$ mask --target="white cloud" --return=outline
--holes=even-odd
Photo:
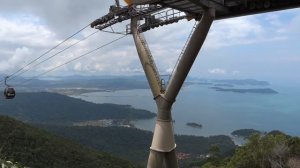
[[[282,25],[277,16],[275,15],[266,15],[271,18],[265,19],[261,16],[253,16],[241,17],[223,20],[218,21],[214,22],[214,23],[206,41],[205,46],[209,48],[217,48],[229,46],[244,45],[265,42],[267,41],[282,40],[287,38],[284,34],[280,34],[280,30]],[[271,26],[266,25],[262,20],[269,22]]]
[[[287,57],[285,56],[281,56],[283,57],[279,57],[279,58],[275,60],[275,62],[283,64],[283,63],[286,64],[293,64],[300,63],[300,56],[291,56]]]
[[[231,72],[232,75],[236,75],[240,74],[240,71],[236,70],[235,70]]]
[[[262,33],[263,29],[261,25],[259,25],[253,17],[239,17],[241,18],[236,18],[218,21],[215,22],[212,26],[212,28],[209,34],[206,42],[206,46],[210,48],[217,48],[221,47],[234,45],[247,44],[251,43]]]
[[[1,59],[0,64],[0,71],[5,72],[10,72],[15,69],[19,68],[21,68],[16,66],[20,65],[24,66],[22,65],[26,62],[23,61],[32,54],[32,51],[29,49],[25,47],[21,47],[23,48],[17,48],[12,55]]]
[[[73,2],[77,10],[71,10],[67,9],[73,1],[66,1],[62,2],[56,0],[56,4],[63,3],[60,5],[51,6],[52,2],[47,2],[47,5],[39,5],[34,1],[30,1],[32,5],[22,2],[24,6],[19,10],[12,5],[10,12],[0,16],[0,43],[2,47],[0,54],[0,71],[5,73],[15,70],[31,60],[37,57],[50,48],[79,29],[81,25],[106,13],[110,2],[105,2],[107,4],[100,6],[90,4],[94,3],[101,4],[102,2],[94,0],[93,3],[87,3],[79,1]],[[282,21],[281,13],[272,13],[265,15],[258,15],[247,17],[241,17],[218,21],[214,23],[204,47],[208,54],[214,49],[219,49],[230,48],[227,46],[236,46],[260,43],[268,41],[281,40],[288,38],[290,30],[294,32],[299,31],[299,16]],[[87,56],[57,70],[49,75],[55,75],[63,73],[92,74],[128,74],[143,73],[133,41],[132,37],[128,37],[120,41],[104,48],[99,51]],[[157,62],[157,66],[162,74],[169,74],[173,68],[194,22],[180,21],[179,23],[152,30],[145,33],[154,58]],[[30,70],[27,75],[43,72],[80,55],[105,43],[115,38],[117,36],[109,34],[99,33],[88,39],[78,44],[78,45],[48,61],[40,66]],[[86,36],[95,30],[89,28],[75,38],[48,55],[49,56],[73,43],[79,41],[81,36]],[[208,70],[209,74],[225,74],[236,75],[240,73],[239,71],[228,71],[218,68]],[[116,26],[116,29],[125,30],[125,24]],[[80,3],[84,5],[84,9],[91,9],[87,12],[78,12],[82,10]],[[53,9],[59,6],[59,9],[53,15]],[[24,4],[29,10],[25,12],[21,9],[25,9]],[[222,67],[226,67],[221,64],[213,66]],[[50,6],[45,9],[45,6]]]
[[[298,37],[300,34],[299,28],[300,26],[300,12],[298,9],[298,11],[294,13],[294,17],[292,18],[291,22],[286,25],[282,28],[284,32],[288,33],[293,37]]]
[[[10,19],[0,16],[0,42],[4,42],[12,44],[16,44],[27,46],[31,46],[48,47],[51,45],[55,44],[56,41],[54,40],[55,34],[53,33],[48,29],[44,26],[40,24],[38,24],[38,18],[28,15],[19,15],[21,16],[16,16]]]
[[[207,71],[209,75],[210,73],[210,77],[215,77],[219,76],[226,77],[234,77],[232,78],[239,76],[240,76],[241,72],[238,70],[231,70],[220,68],[213,68],[211,69],[210,69]]]
[[[79,62],[74,65],[74,70],[78,71],[82,71],[82,64]]]
[[[219,68],[213,68],[215,69],[210,69],[207,71],[211,74],[221,75],[225,75],[226,74],[226,70]]]

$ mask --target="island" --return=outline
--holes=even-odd
[[[212,86],[214,84],[210,82],[206,82],[192,81],[187,81],[186,80],[185,85],[208,85]]]
[[[235,79],[237,80],[231,79],[224,79],[222,80],[213,80],[213,82],[220,83],[225,83],[235,85],[245,85],[260,86],[269,86],[270,84],[269,82],[265,81],[260,81],[253,79],[239,79],[241,80]]]
[[[215,87],[234,87],[234,85],[230,84],[214,84]]]
[[[202,85],[212,85],[214,83],[206,82],[198,82],[195,84]]]
[[[186,125],[194,128],[202,128],[202,124],[195,123],[191,122],[187,122],[189,123],[186,123]]]
[[[236,130],[231,133],[231,135],[244,138],[244,139],[248,139],[251,135],[256,134],[264,134],[263,132],[253,129],[238,129],[240,130]]]
[[[80,95],[85,93],[102,92],[113,92],[113,90],[106,89],[92,88],[82,88],[78,87],[80,88],[48,88],[47,91],[48,92],[56,93],[61,94],[68,96],[73,96]]]
[[[251,93],[266,94],[278,94],[278,92],[270,88],[263,88],[247,89],[230,89],[218,87],[211,87],[211,89],[213,89],[217,91],[228,92],[243,93]]]

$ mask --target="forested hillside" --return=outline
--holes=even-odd
[[[134,166],[127,161],[110,156],[109,154],[101,153],[97,151],[89,149],[71,141],[52,135],[45,131],[41,130],[7,117],[0,116],[0,159],[3,159],[18,163],[24,166],[28,166],[34,168],[93,168],[133,168]]]
[[[102,151],[108,152],[112,154],[129,160],[143,165],[147,160],[149,152],[149,148],[151,144],[152,136],[152,132],[144,131],[132,128],[112,127],[100,128],[102,127],[75,127],[67,126],[69,127],[61,126],[39,126],[43,127],[56,134],[76,141],[86,146]],[[217,145],[220,149],[220,153],[224,156],[233,153],[236,147],[230,137],[221,135],[221,136],[204,137],[188,136],[175,136],[176,142],[178,147],[177,150],[178,154],[185,155],[186,157],[181,159],[180,162],[182,164],[186,164],[185,160],[199,160],[200,155],[205,155],[209,153],[211,146]]]
[[[109,104],[95,104],[53,93],[19,93],[15,100],[4,100],[0,101],[0,113],[9,115],[30,123],[33,127],[23,123],[7,117],[0,117],[0,159],[12,161],[13,163],[17,162],[24,166],[48,168],[47,167],[63,168],[68,167],[77,168],[93,167],[118,168],[140,166],[144,167],[147,161],[153,133],[133,128],[113,127],[71,126],[72,122],[102,119],[132,119],[152,117],[156,115],[145,110],[135,109],[129,106]],[[296,137],[291,137],[277,131],[275,131],[263,136],[255,135],[250,137],[249,142],[244,146],[237,148],[229,136],[219,136],[203,137],[176,135],[175,137],[177,145],[177,156],[181,167],[198,167],[202,166],[205,168],[272,168],[276,165],[293,168],[299,168],[300,163],[300,139]],[[40,129],[34,127],[39,127],[55,134],[63,138],[56,137]],[[253,130],[240,130],[249,137]],[[118,157],[123,158],[118,159],[101,152],[103,151]],[[131,160],[133,165],[122,159]],[[297,165],[293,167],[290,165]]]
[[[152,138],[152,132],[142,131],[142,130],[117,127],[109,127],[105,128],[99,127],[75,127],[71,126],[74,122],[83,121],[105,119],[140,119],[154,117],[155,114],[145,110],[135,109],[129,106],[124,105],[104,104],[96,104],[54,93],[43,93],[19,93],[14,100],[4,100],[0,101],[0,113],[9,115],[38,127],[47,129],[56,134],[64,137],[70,140],[74,140],[83,145],[99,151],[103,151],[122,158],[127,159],[138,165],[143,165],[146,163]],[[178,152],[181,164],[187,159],[195,159],[208,153],[211,146],[216,145],[220,146],[223,155],[232,153],[235,148],[233,141],[227,136],[202,137],[188,136],[176,136],[176,141],[178,145]]]
[[[127,105],[105,104],[96,104],[54,93],[39,92],[37,93],[18,93],[14,100],[0,100],[0,114],[5,115],[11,116],[20,120],[33,123],[61,124],[72,124],[73,122],[77,122],[90,120],[111,119],[142,119],[151,118],[156,115],[146,110],[132,108],[131,106]]]

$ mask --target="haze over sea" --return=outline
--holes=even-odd
[[[279,94],[245,93],[224,92],[211,89],[209,85],[204,85],[194,84],[184,86],[178,96],[172,110],[174,123],[174,130],[176,134],[195,135],[203,136],[218,135],[223,134],[228,135],[234,130],[246,128],[251,128],[263,131],[280,130],[288,134],[295,136],[300,136],[300,106],[299,102],[300,98],[300,86],[286,86],[273,84],[267,87],[276,90]],[[136,108],[146,109],[156,113],[156,106],[149,89],[136,89],[134,90],[123,90],[108,92],[100,92],[86,93],[72,97],[80,98],[90,102],[99,103],[129,104]],[[155,123],[155,118],[154,119],[134,121],[135,126],[141,129],[153,131]],[[186,126],[186,122],[195,122],[203,125],[202,129]],[[266,88],[261,86],[253,88]],[[244,87],[249,88],[252,86],[245,86]]]

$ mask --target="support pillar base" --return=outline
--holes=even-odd
[[[176,146],[174,138],[173,125],[172,121],[168,121],[158,120],[156,123],[155,129],[154,132],[152,144],[150,148],[152,150],[160,152],[170,152],[176,148]]]

